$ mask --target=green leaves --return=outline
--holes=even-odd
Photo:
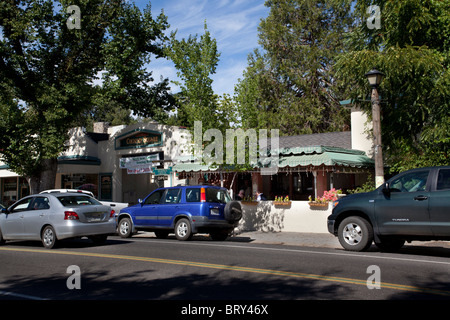
[[[349,23],[350,3],[343,1],[327,1],[293,0],[288,1],[274,0],[265,3],[271,9],[268,17],[262,21],[259,27],[260,41],[264,51],[255,51],[249,58],[249,64],[243,78],[235,88],[244,127],[249,128],[273,128],[280,129],[282,134],[294,134],[333,131],[338,131],[348,126],[349,118],[339,103],[341,89],[335,79],[334,63],[344,44],[342,35]]]
[[[146,69],[151,56],[163,56],[163,42],[167,40],[164,32],[168,27],[167,20],[163,13],[153,20],[149,6],[142,12],[131,2],[115,0],[62,0],[58,2],[47,0],[9,0],[0,2],[0,23],[2,35],[0,40],[0,111],[3,116],[0,122],[0,148],[3,158],[15,172],[28,177],[37,177],[49,164],[56,165],[55,160],[63,150],[69,128],[79,119],[81,114],[89,112],[99,100],[98,95],[104,95],[104,101],[126,105],[140,114],[154,115],[170,103],[167,80],[153,86],[151,75]],[[80,7],[81,29],[68,29],[66,22],[71,14],[66,12],[70,4]],[[93,82],[102,70],[104,75],[102,90],[97,89]]]
[[[444,35],[449,33],[449,24],[444,24],[450,20],[450,0],[434,1],[404,0],[402,1],[375,1],[381,7],[382,27],[378,31],[368,30],[364,23],[357,25],[349,35],[346,50],[340,56],[336,64],[338,79],[347,85],[347,96],[353,98],[364,109],[370,113],[371,106],[369,102],[364,101],[371,92],[364,74],[374,67],[386,74],[379,89],[382,100],[382,132],[388,163],[397,171],[425,165],[450,164],[447,156],[449,148],[449,131],[440,128],[448,128],[450,100],[448,76],[449,41]],[[368,1],[358,1],[354,11],[358,21],[364,22]]]
[[[193,129],[194,121],[202,121],[204,130],[211,128],[222,128],[226,120],[222,117],[222,113],[216,112],[219,108],[218,96],[214,94],[212,87],[212,82],[211,75],[215,73],[220,54],[217,49],[217,45],[216,41],[209,32],[205,22],[204,33],[200,37],[191,35],[186,39],[178,40],[174,31],[170,37],[170,42],[165,51],[168,56],[174,63],[181,82],[174,82],[181,88],[181,92],[177,96],[177,117],[179,124]]]

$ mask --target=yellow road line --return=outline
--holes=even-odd
[[[336,277],[313,274],[301,273],[285,271],[266,269],[239,266],[235,266],[197,262],[157,258],[122,255],[98,253],[76,252],[59,250],[12,248],[2,247],[0,251],[8,251],[53,254],[105,258],[138,261],[187,266],[234,271],[263,274],[287,277],[309,279],[351,284],[368,286],[366,280],[355,279],[342,277]],[[426,288],[421,287],[381,282],[380,285],[381,288],[438,295],[446,296],[450,296],[450,291]]]

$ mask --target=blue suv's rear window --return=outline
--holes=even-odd
[[[215,188],[205,188],[206,196],[206,202],[217,203],[226,203],[231,200],[226,190]],[[196,187],[198,188],[187,188],[186,191],[186,202],[200,202],[201,200],[201,188]]]
[[[231,200],[227,192],[228,191],[222,190],[224,189],[207,188],[206,191],[206,202],[221,203],[226,203]]]
[[[187,188],[186,191],[186,202],[200,202],[200,188]]]

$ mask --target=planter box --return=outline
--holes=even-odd
[[[285,201],[287,202],[281,201],[273,201],[273,205],[276,206],[283,206],[290,207],[292,203],[290,202],[292,201]]]
[[[310,202],[308,203],[310,207],[310,208],[314,210],[314,209],[319,210],[327,210],[329,206],[329,205],[328,201],[327,203],[318,203]]]
[[[259,203],[256,201],[241,201],[241,204],[246,205],[256,205]]]

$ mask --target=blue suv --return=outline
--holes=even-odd
[[[242,216],[242,211],[240,203],[236,201],[232,201],[226,189],[221,187],[200,185],[202,186],[181,186],[156,189],[143,200],[139,200],[139,204],[122,209],[117,217],[118,233],[123,238],[131,237],[136,232],[141,230],[154,232],[158,238],[166,238],[169,233],[175,233],[177,240],[189,240],[195,233],[209,233],[213,240],[223,241],[237,225]]]

